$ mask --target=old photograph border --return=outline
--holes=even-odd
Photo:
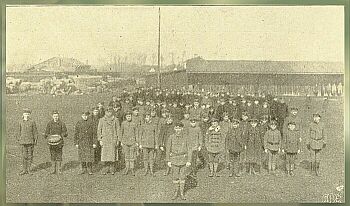
[[[16,0],[5,0],[1,2],[2,17],[1,22],[2,35],[1,44],[1,63],[2,71],[1,106],[2,110],[1,115],[1,157],[2,163],[0,167],[1,173],[1,184],[0,189],[1,205],[13,205],[6,202],[5,192],[6,184],[6,163],[5,158],[6,133],[5,135],[6,127],[5,101],[6,95],[5,96],[6,62],[5,54],[6,50],[6,6],[15,5],[35,5],[56,6],[60,5],[64,6],[68,6],[72,5],[76,6],[81,5],[81,6],[128,5],[163,5],[161,6],[170,5],[202,5],[223,6],[281,6],[314,5],[343,5],[345,10],[344,14],[345,18],[345,35],[345,52],[345,73],[344,77],[345,79],[344,114],[345,153],[345,180],[345,186],[350,185],[349,181],[349,168],[350,162],[349,155],[350,146],[349,137],[350,133],[349,124],[349,106],[350,108],[349,100],[350,96],[349,83],[350,83],[349,76],[350,76],[349,69],[349,51],[350,47],[349,42],[350,33],[349,26],[350,24],[349,19],[350,13],[349,8],[350,4],[350,0],[311,0],[307,1],[295,0],[231,0],[214,1],[212,0],[202,1],[194,0],[190,1],[178,0],[173,1],[169,0],[161,1],[155,1],[147,0],[143,1],[137,0],[123,0],[118,2],[110,0],[89,0],[85,1],[81,0],[71,0],[53,1],[45,0],[41,1],[29,0],[25,2]],[[349,197],[345,196],[345,201],[348,202]],[[224,204],[215,204],[214,205],[226,205]],[[17,204],[15,205],[25,205],[23,204]],[[63,205],[70,205],[66,203]],[[322,205],[321,203],[316,205]]]

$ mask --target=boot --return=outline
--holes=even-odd
[[[174,181],[175,187],[174,194],[171,199],[174,200],[178,197],[179,189],[180,191],[180,186],[178,182],[179,181]]]
[[[255,175],[257,174],[255,170],[255,164],[251,164],[251,172],[254,176]]]
[[[209,168],[210,172],[209,177],[213,177],[214,175],[214,168],[213,163],[209,163]]]
[[[87,162],[87,167],[88,173],[89,175],[93,175],[92,168],[92,164],[90,161],[88,164]]]
[[[145,173],[144,171],[144,175],[145,177],[148,173],[148,161],[145,161],[144,163]]]
[[[183,181],[180,181],[180,194],[181,200],[186,200],[186,197],[184,195],[185,184],[185,180],[181,180]]]
[[[112,176],[113,175],[115,174],[115,167],[112,161],[109,166],[109,170]]]
[[[22,176],[23,175],[28,174],[27,161],[25,160],[23,160],[23,165],[22,166],[23,168],[22,171],[18,174]]]
[[[81,172],[78,174],[82,174],[81,175],[86,173],[87,171],[86,164],[87,163],[83,162],[81,164]]]
[[[56,161],[52,161],[52,163],[53,171],[49,174],[56,174],[57,166],[57,165]]]
[[[217,175],[218,163],[213,163],[214,170],[214,174],[216,177],[220,177],[218,173]]]

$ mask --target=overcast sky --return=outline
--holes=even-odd
[[[174,59],[175,63],[184,59],[192,58],[196,53],[206,59],[245,60],[295,60],[326,61],[344,61],[344,15],[342,6],[284,7],[227,6],[223,7],[170,7],[161,7],[161,51],[164,58],[164,64],[172,63],[171,53],[174,53]],[[126,56],[132,53],[143,53],[148,55],[147,63],[156,64],[158,30],[158,7],[88,6],[83,7],[71,6],[30,7],[6,7],[6,56],[7,64],[35,64],[55,56],[73,57],[90,64],[99,64],[111,61],[113,56]]]

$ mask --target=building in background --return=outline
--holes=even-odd
[[[344,64],[340,62],[326,62],[304,61],[264,61],[242,60],[223,61],[221,60],[206,60],[200,57],[187,60],[183,69],[161,73],[161,87],[166,88],[189,88],[198,91],[203,89],[207,91],[230,91],[236,93],[242,93],[255,94],[264,92],[279,95],[313,95],[315,91],[321,89],[325,86],[331,84],[340,84],[344,85]],[[157,86],[157,73],[153,73],[145,76],[147,86]]]

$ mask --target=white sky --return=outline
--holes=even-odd
[[[165,64],[172,62],[170,53],[174,52],[175,62],[180,61],[184,55],[184,59],[192,58],[196,53],[206,59],[221,59],[232,60],[236,59],[255,60],[281,60],[344,61],[344,7],[340,6],[277,7],[235,6],[179,7],[161,7],[161,27],[162,35],[161,46]],[[88,60],[90,64],[97,64],[106,62],[116,55],[124,56],[131,53],[144,53],[148,55],[147,63],[157,63],[155,57],[157,53],[158,23],[158,7],[144,6],[133,7],[111,6],[60,6],[38,7],[6,7],[6,58],[7,64],[20,64],[24,63],[35,64],[54,56],[62,56],[76,58],[84,62]]]

